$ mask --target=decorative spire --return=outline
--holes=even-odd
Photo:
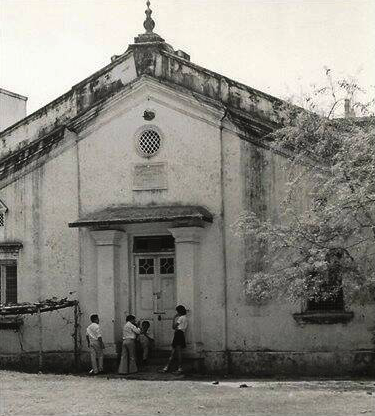
[[[152,11],[150,8],[150,2],[151,1],[147,0],[146,5],[147,5],[147,9],[145,12],[146,16],[146,20],[145,20],[143,25],[146,30],[147,35],[148,34],[153,33],[153,30],[155,26],[155,22],[154,21],[151,17]]]
[[[155,27],[155,23],[151,16],[152,12],[150,8],[150,1],[148,0],[146,1],[147,8],[145,11],[146,16],[146,20],[144,21],[143,25],[146,31],[145,33],[141,34],[134,38],[134,45],[129,45],[128,49],[132,49],[137,45],[142,44],[145,46],[157,45],[160,49],[166,50],[174,54],[174,50],[172,46],[166,43],[164,39],[154,32],[153,31]]]

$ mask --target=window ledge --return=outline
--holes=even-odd
[[[330,324],[347,323],[354,318],[354,312],[336,311],[323,311],[321,312],[307,312],[297,313],[293,314],[293,318],[298,322],[296,323],[305,324]]]
[[[0,252],[3,253],[8,253],[18,255],[19,251],[23,248],[23,244],[21,242],[15,241],[1,241],[0,244]]]
[[[23,324],[23,319],[19,317],[0,317],[0,330],[7,330],[5,329],[14,330],[18,330]]]

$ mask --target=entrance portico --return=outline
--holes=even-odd
[[[139,319],[152,321],[152,334],[155,338],[157,348],[170,348],[172,334],[171,323],[177,304],[183,304],[188,311],[189,325],[187,333],[187,354],[197,356],[202,349],[200,314],[200,246],[201,238],[205,231],[204,226],[212,221],[212,215],[204,207],[190,206],[129,207],[112,208],[93,213],[68,225],[72,227],[88,227],[96,245],[97,295],[98,312],[100,316],[103,335],[107,344],[106,354],[115,354],[115,344],[121,340],[121,327],[124,311],[119,309],[121,304],[117,298],[121,292],[120,288],[127,277],[129,281],[128,287],[129,309],[125,312],[135,314]],[[137,229],[137,224],[141,227],[143,238],[147,242],[147,223],[151,230],[157,223],[164,234],[174,237],[174,246],[165,251],[162,247],[158,252],[142,252],[134,248],[135,237],[133,231]],[[121,247],[124,243],[128,248],[128,276],[122,275],[119,266],[121,262]],[[154,232],[150,232],[150,239],[155,239]]]
[[[116,352],[116,334],[119,334],[120,312],[116,308],[118,292],[117,288],[119,284],[119,248],[125,233],[119,230],[99,230],[90,232],[95,241],[97,249],[97,295],[98,313],[102,322],[101,327],[103,337],[106,341],[106,352],[111,354]]]

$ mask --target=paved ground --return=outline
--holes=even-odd
[[[185,379],[155,380],[130,380],[102,377],[93,378],[69,375],[40,375],[0,371],[0,415],[39,415],[75,415],[79,416],[110,415],[205,415],[216,415],[319,416],[366,416],[375,415],[375,381],[333,381],[329,380],[313,381],[228,380],[219,378],[219,384],[213,384],[213,379],[189,380]],[[248,387],[240,388],[245,383]]]

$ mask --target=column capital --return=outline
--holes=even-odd
[[[120,230],[94,230],[90,232],[95,241],[96,245],[99,246],[118,246],[120,245],[120,241],[125,234],[125,232]]]
[[[204,229],[200,227],[178,227],[174,228],[169,228],[168,231],[172,234],[175,239],[176,244],[177,243],[187,243],[198,244],[200,243],[200,239]]]

